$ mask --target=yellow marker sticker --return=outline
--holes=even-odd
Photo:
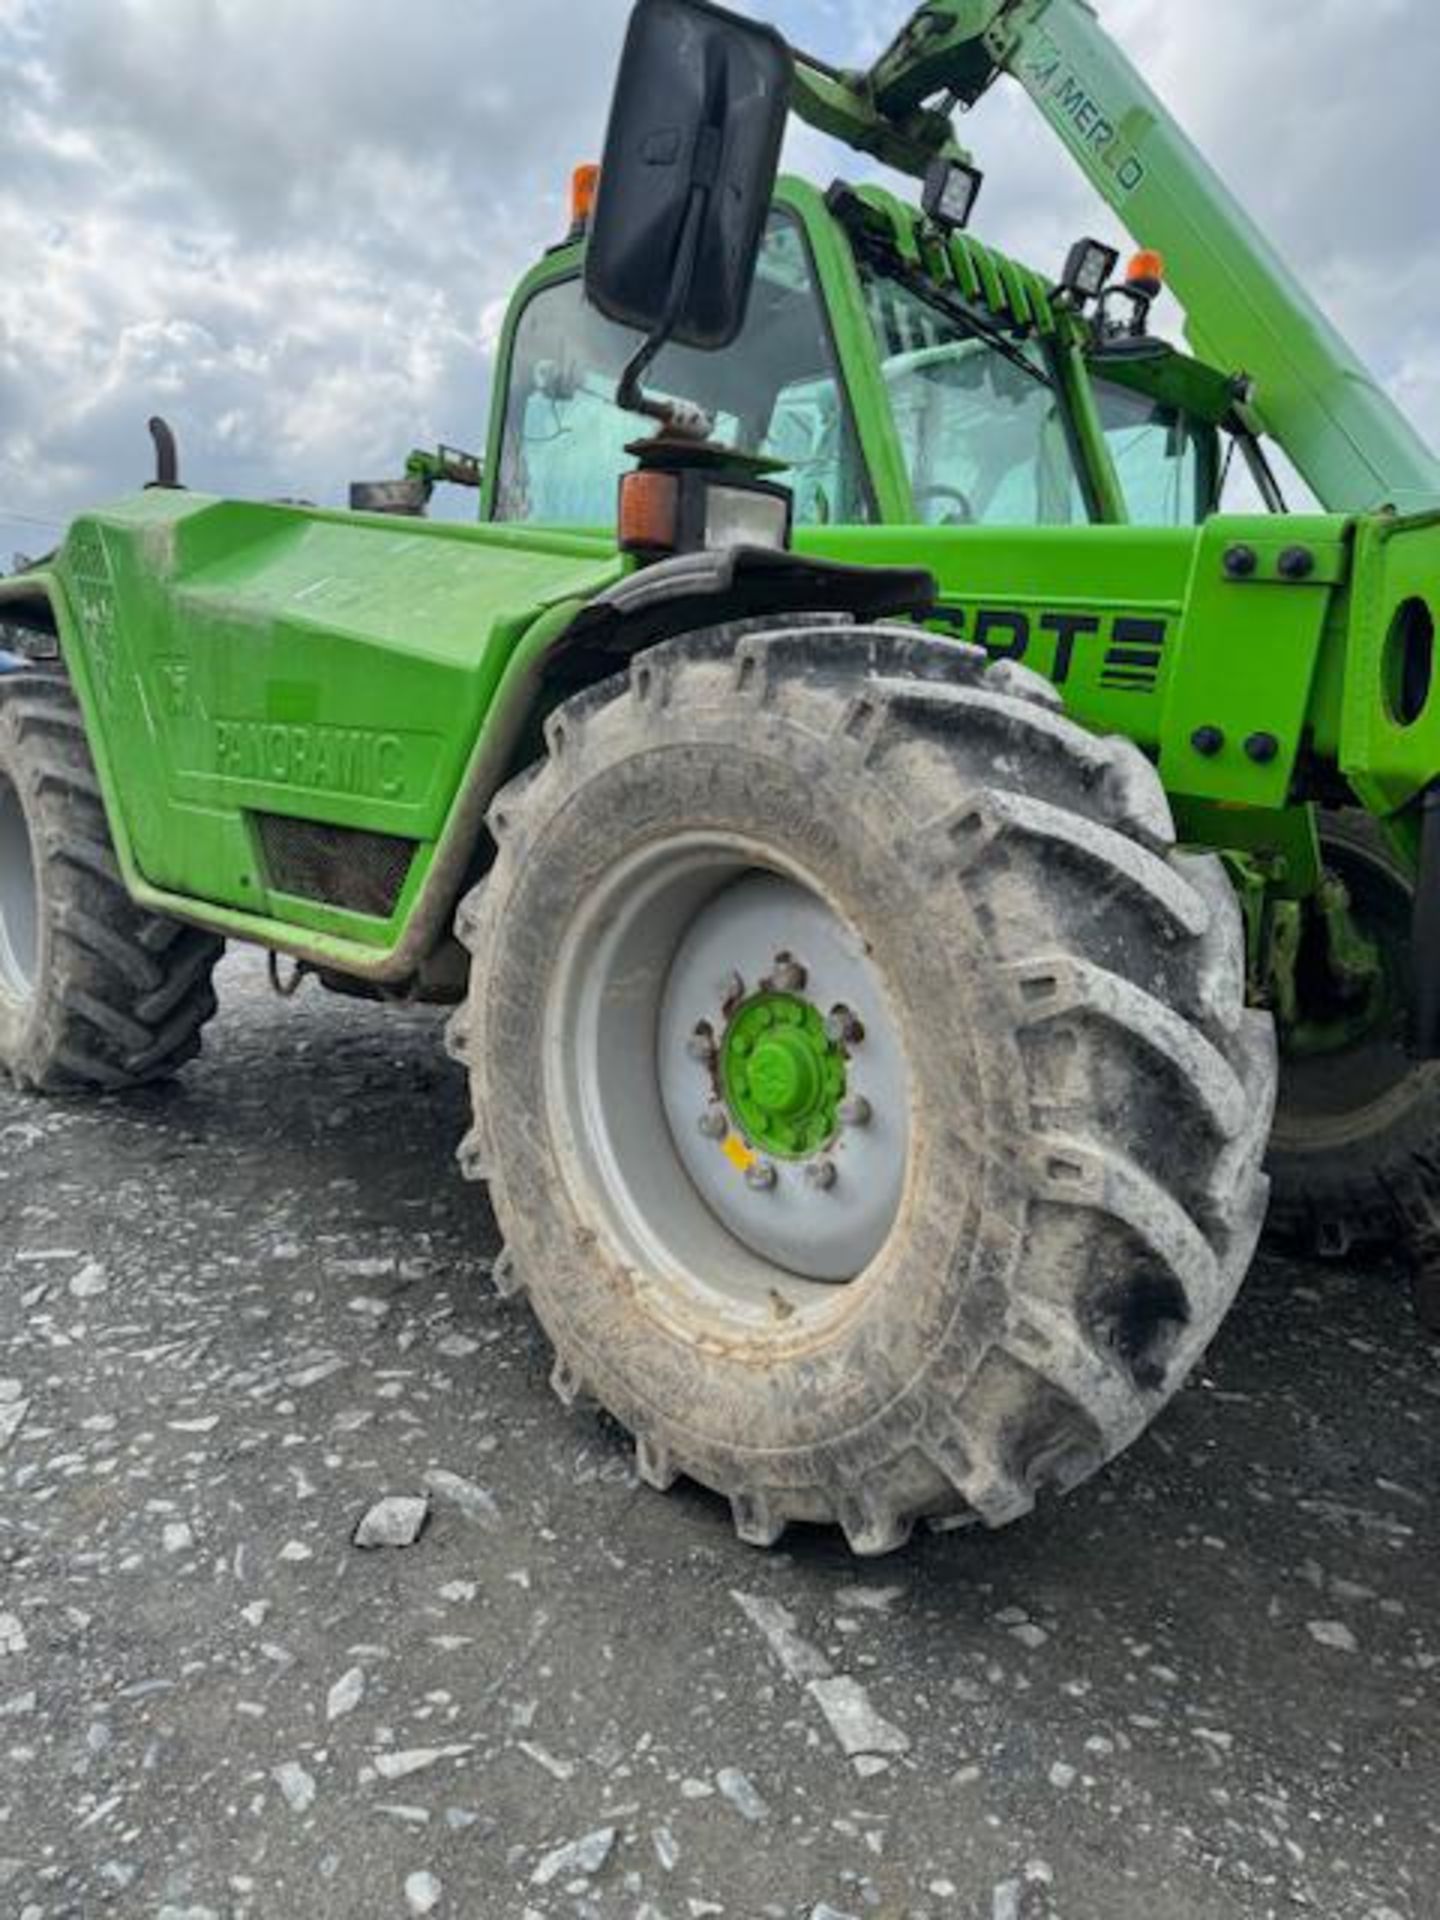
[[[756,1164],[758,1156],[752,1151],[741,1137],[733,1133],[724,1141],[722,1151],[740,1173],[745,1173]]]

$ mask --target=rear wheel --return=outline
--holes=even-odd
[[[1385,1242],[1418,1225],[1440,1233],[1440,1063],[1414,1061],[1406,1050],[1406,1017],[1412,996],[1410,935],[1413,894],[1409,877],[1375,825],[1362,814],[1332,814],[1322,825],[1324,866],[1344,883],[1355,923],[1377,950],[1381,976],[1362,1005],[1334,1003],[1324,971],[1299,969],[1301,1040],[1289,1045],[1282,1026],[1280,1092],[1269,1162],[1274,1188],[1272,1227],[1279,1235],[1338,1256],[1354,1245]]]
[[[0,678],[0,1063],[21,1087],[52,1092],[125,1089],[167,1077],[199,1051],[201,1029],[217,1008],[210,978],[223,944],[210,935],[143,911],[129,899],[116,861],[80,716],[64,676],[38,667]]]
[[[459,915],[474,973],[451,1043],[470,1068],[476,1122],[460,1154],[467,1174],[488,1180],[508,1246],[497,1277],[529,1296],[556,1350],[556,1390],[596,1398],[635,1433],[642,1476],[662,1488],[684,1473],[728,1497],[741,1536],[768,1545],[790,1521],[838,1522],[862,1554],[895,1548],[916,1522],[1004,1524],[1087,1476],[1133,1440],[1181,1383],[1215,1331],[1248,1265],[1264,1209],[1263,1153],[1275,1072],[1268,1021],[1245,1012],[1237,905],[1217,863],[1175,856],[1168,810],[1152,769],[1127,742],[1097,740],[1065,719],[1050,688],[1030,674],[909,631],[808,627],[774,635],[694,635],[637,659],[628,677],[583,694],[552,717],[547,761],[501,794],[492,812],[496,867]]]

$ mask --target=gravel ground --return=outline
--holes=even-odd
[[[1419,1335],[1394,1274],[1263,1260],[1208,1366],[1151,1436],[1097,1484],[1008,1534],[927,1539],[887,1562],[859,1564],[822,1534],[765,1557],[734,1542],[721,1504],[691,1488],[665,1499],[637,1486],[624,1440],[598,1416],[568,1416],[548,1392],[545,1342],[490,1286],[494,1222],[450,1161],[463,1121],[464,1085],[438,1051],[439,1016],[353,1005],[313,991],[282,1005],[251,956],[228,961],[208,1055],[176,1089],[86,1108],[0,1095],[0,1906],[4,1916],[276,1916],[791,1920],[1219,1920],[1310,1911],[1324,1920],[1425,1920],[1440,1913],[1440,1528],[1440,1354]],[[429,1526],[408,1549],[357,1550],[355,1524],[385,1494],[428,1498]]]

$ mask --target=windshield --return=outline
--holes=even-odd
[[[873,518],[860,452],[834,360],[827,319],[817,290],[803,233],[794,218],[777,210],[770,217],[744,330],[732,347],[717,354],[667,347],[646,379],[651,394],[692,401],[713,417],[715,440],[785,463],[777,478],[794,490],[797,524],[862,523]],[[618,477],[634,463],[626,447],[652,430],[645,420],[614,405],[617,382],[637,343],[637,335],[606,320],[586,302],[578,277],[545,286],[528,301],[514,333],[494,515],[499,520],[600,527],[613,523]]]
[[[992,333],[954,304],[870,263],[862,263],[862,280],[918,519],[936,525],[1060,525],[1087,521],[1081,480],[1071,448],[1062,405],[1036,345]]]

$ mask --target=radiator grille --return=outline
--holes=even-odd
[[[266,813],[255,814],[269,884],[278,891],[368,916],[388,919],[395,910],[418,846],[413,840]]]

